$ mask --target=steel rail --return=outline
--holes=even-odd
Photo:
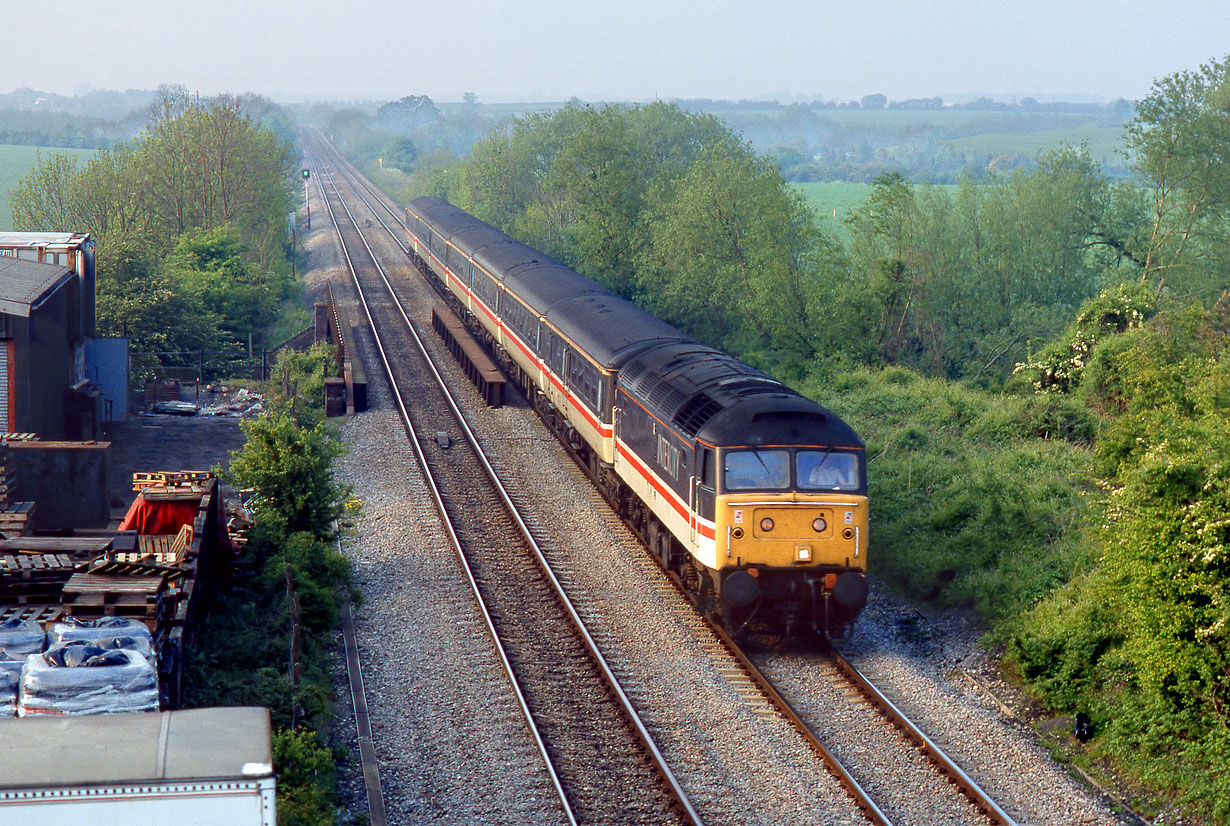
[[[965,796],[993,822],[1002,826],[1017,826],[1016,822],[963,770],[877,687],[838,651],[834,650],[830,653],[838,667],[871,703],[891,720],[962,792]]]
[[[450,542],[460,562],[489,635],[536,747],[542,759],[568,822],[573,826],[577,826],[577,820],[526,700],[517,681],[506,651],[496,630],[494,622],[480,594],[476,580],[465,556],[460,540],[450,519],[437,483],[431,473],[416,430],[403,401],[385,348],[347,246],[342,236],[340,225],[322,185],[326,208],[334,227],[361,304],[371,326],[374,341],[387,377],[393,390],[393,396],[413,451],[419,464],[435,505],[442,518]],[[348,208],[347,214],[382,276],[384,272]],[[329,172],[318,159],[318,169],[333,186],[335,195],[345,209],[345,204]]]
[[[323,170],[368,251],[398,311],[439,386],[468,443],[472,446],[485,472],[534,555],[607,684],[620,703],[625,716],[653,761],[657,771],[670,788],[685,818],[697,826],[701,826],[702,820],[647,729],[566,593],[495,469],[488,460],[479,442],[442,376],[433,364],[429,353],[395,292],[384,269],[380,264],[328,171]],[[427,463],[404,405],[398,396],[398,406],[418,459],[424,468],[435,503],[448,526],[449,538],[460,557],[476,597],[481,600],[477,584],[465,560],[460,541],[448,519],[443,500],[427,469]],[[369,320],[371,315],[348,253],[347,262]],[[386,373],[396,387],[388,357],[375,335]],[[501,659],[512,683],[517,683],[506,655],[497,641]],[[482,612],[490,633],[497,639],[493,623],[484,606]],[[516,692],[527,719],[533,719],[518,687]],[[549,766],[550,761],[543,743],[535,728],[535,738]],[[560,781],[551,768],[552,779],[562,797],[566,800]],[[390,228],[377,216],[382,226],[400,243]],[[338,226],[330,206],[331,219]]]
[[[893,826],[892,822],[857,781],[855,777],[824,744],[770,681],[742,650],[731,636],[718,624],[706,617],[702,617],[709,628],[771,704],[803,738],[806,743],[818,754],[828,769],[848,791],[868,819],[879,826]],[[680,590],[687,594],[682,582],[672,571],[667,572]]]

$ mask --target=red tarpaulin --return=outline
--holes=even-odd
[[[176,534],[183,525],[192,525],[200,508],[200,499],[147,501],[143,496],[137,496],[118,529],[119,531],[134,530],[143,535],[162,534]]]

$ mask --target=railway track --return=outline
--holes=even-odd
[[[699,818],[564,593],[544,563],[533,538],[421,344],[406,311],[363,230],[370,218],[357,218],[342,198],[346,183],[333,180],[327,163],[318,162],[328,211],[343,244],[358,295],[369,318],[387,375],[392,383],[411,446],[425,472],[495,646],[557,794],[560,818],[567,823],[701,823]]]
[[[798,713],[754,660],[761,659],[761,653],[746,654],[717,627],[697,628],[707,655],[719,661],[716,666],[746,704],[759,707],[758,714],[784,717],[793,725],[848,790],[869,823],[932,822],[918,814],[917,800],[901,799],[899,778],[845,768],[834,750],[823,745],[832,735],[816,733],[821,727],[811,714]],[[929,765],[943,787],[961,801],[950,806],[956,814],[948,822],[1014,824],[1013,819],[988,797],[966,773],[945,757],[937,745],[901,714],[894,704],[863,679],[854,676],[854,670],[835,653],[829,661],[815,660],[816,671],[847,704],[861,707],[863,712],[881,715],[878,722],[866,720],[861,724],[876,729],[890,727],[900,733],[897,746],[916,764]],[[351,186],[363,187],[368,195],[358,194],[379,224],[384,224],[397,248],[405,252],[405,244],[377,213],[382,210],[400,226],[400,213],[357,176]],[[484,567],[477,578],[485,582],[505,577],[515,581],[523,562],[516,562],[512,567]],[[429,463],[439,444],[421,435],[417,438],[425,463]],[[512,603],[492,612],[501,617],[519,610],[515,597]],[[559,579],[564,581],[561,591],[573,592],[565,562]],[[570,609],[575,616],[587,613],[583,598],[577,597],[579,608]],[[331,164],[340,169],[349,166],[336,157]],[[621,813],[620,822],[633,822]],[[521,525],[526,536],[534,532]],[[553,556],[550,547],[544,555]],[[652,565],[647,555],[643,562]]]

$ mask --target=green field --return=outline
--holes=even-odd
[[[1067,130],[1029,132],[1006,132],[988,133],[943,142],[945,145],[960,153],[996,157],[1004,155],[1018,155],[1033,158],[1042,150],[1055,148],[1063,144],[1075,146],[1087,145],[1090,157],[1104,165],[1120,165],[1124,164],[1125,129],[1119,126],[1109,127],[1089,126]]]
[[[873,189],[873,184],[845,182],[798,182],[789,184],[793,189],[801,194],[807,204],[815,213],[819,223],[823,228],[836,234],[843,239],[847,237],[844,223],[844,219],[867,201]],[[937,189],[956,190],[955,185],[930,185]]]
[[[801,194],[807,204],[816,214],[822,227],[830,231],[834,231],[844,237],[844,218],[864,203],[868,198],[872,190],[872,184],[844,182],[806,182],[792,183],[791,187]]]
[[[54,148],[0,144],[0,231],[13,230],[9,200],[11,188],[28,174],[40,161],[58,153],[62,153],[76,156],[79,163],[84,164],[97,150]]]

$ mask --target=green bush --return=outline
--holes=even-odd
[[[346,500],[350,497],[349,488],[336,482],[331,475],[332,463],[344,450],[329,423],[322,421],[310,427],[300,426],[289,409],[283,407],[272,410],[262,418],[241,422],[247,439],[242,450],[234,453],[229,470],[223,477],[238,488],[255,488],[260,502],[258,536],[263,542],[276,543],[302,530],[327,540],[336,539],[337,521],[344,514]]]
[[[1230,349],[1220,313],[1188,307],[1162,311],[1143,326],[1104,339],[1095,349],[1081,394],[1106,415],[1092,458],[1108,496],[1098,514],[1097,559],[1089,574],[1046,597],[1025,619],[1009,645],[1009,655],[1047,703],[1063,710],[1088,709],[1101,730],[1094,752],[1111,756],[1146,784],[1177,800],[1185,810],[1224,821],[1230,810],[1230,785],[1225,779],[1230,699]]]
[[[311,731],[275,729],[273,736],[274,765],[278,780],[277,797],[277,821],[282,826],[334,826],[335,820],[333,813],[336,803],[336,763],[334,755],[318,743]]]
[[[871,502],[870,568],[909,597],[942,605],[973,604],[991,629],[1000,630],[1049,591],[1068,580],[1089,558],[1087,547],[1070,539],[1068,532],[1083,521],[1090,486],[1083,473],[1092,420],[1066,399],[1041,401],[973,390],[892,367],[883,371],[859,370],[838,378],[816,379],[805,389],[851,422],[866,440]]]

